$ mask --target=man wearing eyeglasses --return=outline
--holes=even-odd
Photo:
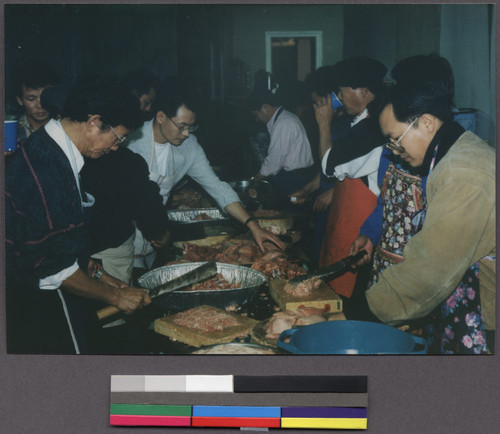
[[[383,132],[388,139],[387,147],[420,173],[425,182],[423,188],[422,207],[409,223],[413,230],[413,235],[408,241],[403,251],[403,261],[387,268],[380,275],[377,282],[368,289],[366,296],[368,318],[393,325],[416,321],[423,325],[426,336],[431,338],[431,352],[450,354],[482,354],[492,350],[492,340],[495,327],[495,213],[495,152],[487,143],[452,120],[451,106],[445,91],[431,83],[415,83],[395,84],[384,102],[379,121]],[[412,185],[404,185],[402,189],[410,189]]]
[[[65,102],[61,120],[52,119],[32,134],[11,157],[6,167],[5,186],[7,326],[9,353],[86,353],[100,350],[92,336],[100,330],[95,313],[89,299],[113,305],[128,314],[152,302],[145,290],[131,287],[96,268],[89,258],[88,224],[95,199],[84,186],[79,175],[84,165],[84,157],[91,159],[105,158],[105,154],[115,151],[123,137],[142,124],[138,101],[112,80],[92,80],[79,83],[70,90]]]
[[[157,98],[155,116],[151,121],[145,122],[140,131],[140,136],[130,141],[128,148],[142,156],[148,165],[150,174],[150,179],[158,184],[165,205],[174,185],[187,175],[200,184],[215,200],[219,206],[240,222],[249,228],[259,247],[264,250],[264,242],[269,241],[284,249],[284,244],[274,235],[260,227],[257,222],[243,207],[237,194],[226,182],[222,182],[213,171],[203,150],[193,133],[197,129],[195,104],[187,97],[175,95],[168,95],[161,91]],[[156,255],[152,245],[145,240],[140,231],[137,231],[135,241],[135,266],[139,268],[151,268]]]
[[[406,244],[413,234],[410,222],[414,215],[423,208],[423,183],[421,174],[417,168],[413,168],[408,156],[401,156],[396,152],[403,150],[402,144],[406,136],[417,120],[416,119],[399,135],[386,142],[380,160],[378,176],[378,181],[382,192],[378,199],[376,208],[363,224],[360,231],[360,236],[354,241],[350,253],[363,249],[369,253],[362,262],[367,264],[372,256],[371,274],[367,286],[368,287],[377,281],[380,274],[389,266],[403,261],[403,250]],[[409,83],[432,83],[443,100],[448,101],[449,106],[453,107],[454,89],[454,80],[453,73],[450,63],[444,58],[434,54],[413,56],[402,60],[395,65],[391,72],[391,78],[400,84]],[[361,288],[362,292],[367,288]]]

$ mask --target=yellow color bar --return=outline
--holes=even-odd
[[[281,428],[309,428],[332,429],[367,429],[367,418],[281,418]]]

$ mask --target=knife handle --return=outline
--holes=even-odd
[[[101,309],[97,311],[97,316],[99,320],[101,320],[107,318],[120,312],[122,312],[117,307],[113,306],[108,306],[106,307]]]

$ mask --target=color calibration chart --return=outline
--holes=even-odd
[[[367,376],[255,376],[223,375],[112,375],[111,380],[110,424],[116,426],[213,427],[253,428],[257,429],[282,428],[354,429],[367,429]]]

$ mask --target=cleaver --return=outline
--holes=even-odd
[[[158,297],[165,294],[192,284],[197,283],[213,276],[217,273],[217,266],[216,262],[212,261],[204,264],[186,273],[156,287],[147,289],[148,295],[152,298]],[[116,306],[109,306],[99,310],[97,312],[98,319],[101,320],[117,313],[121,312]]]
[[[361,250],[355,255],[348,256],[337,262],[319,270],[313,273],[309,273],[304,275],[297,276],[291,279],[289,283],[297,284],[312,278],[317,277],[327,282],[340,275],[350,270],[353,265],[357,262],[364,257],[367,252],[365,250]]]

